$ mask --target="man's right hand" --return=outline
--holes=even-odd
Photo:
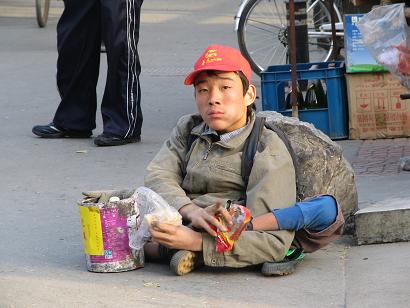
[[[183,206],[179,211],[182,216],[190,221],[193,227],[205,230],[206,232],[215,237],[217,235],[215,231],[210,227],[210,224],[214,225],[218,229],[222,231],[227,231],[226,227],[217,220],[214,216],[221,215],[229,225],[232,224],[232,220],[231,216],[227,210],[220,204],[222,203],[218,201],[216,204],[203,208],[199,207],[193,203]]]

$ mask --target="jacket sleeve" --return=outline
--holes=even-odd
[[[170,137],[165,141],[160,150],[154,158],[149,164],[146,170],[145,179],[145,186],[153,190],[159,194],[172,206],[178,210],[183,206],[191,202],[182,188],[181,185],[183,178],[183,172],[185,157],[187,153],[188,149],[187,150],[188,137],[190,133],[190,116],[184,116],[178,121],[177,125],[173,130]]]
[[[305,252],[313,252],[323,247],[336,240],[343,232],[344,222],[345,222],[340,205],[335,198],[332,196],[335,200],[337,208],[337,215],[333,223],[329,225],[326,229],[317,232],[310,230],[306,229],[302,229],[296,232],[295,237],[293,244],[297,247],[303,248]],[[307,199],[303,200],[306,201]]]
[[[254,160],[254,164],[251,172],[247,189],[247,206],[251,211],[254,216],[258,216],[276,209],[293,206],[296,202],[296,187],[295,170],[293,164],[292,158],[285,145],[279,137],[272,131],[265,128]]]
[[[203,243],[203,254],[204,262],[207,266],[218,267],[230,267],[237,268],[260,264],[266,262],[277,262],[282,260],[290,246],[293,238],[294,232],[284,230],[279,231],[244,231],[234,245],[233,249],[228,252],[220,253],[216,252],[215,245],[216,247],[215,239],[207,233],[202,233]]]
[[[292,159],[285,146],[276,134],[272,131],[266,129],[257,152],[250,176],[247,192],[247,207],[250,209],[253,216],[258,216],[262,214],[269,213],[274,208],[283,208],[293,206],[296,201],[296,195],[295,172],[293,165]],[[235,243],[232,251],[220,254],[215,251],[215,240],[210,236],[206,234],[203,235],[203,246],[204,262],[209,266],[217,266],[240,267],[258,264],[265,262],[273,262],[282,261],[294,238],[294,231],[282,230],[279,231],[244,231]]]

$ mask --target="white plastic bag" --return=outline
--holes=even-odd
[[[176,209],[172,207],[159,195],[150,189],[145,187],[139,187],[131,197],[136,199],[138,206],[140,215],[141,223],[137,231],[129,236],[129,244],[131,248],[138,251],[142,250],[145,243],[150,239],[149,224],[153,221],[158,221],[162,223],[167,223],[175,225],[182,225],[182,217]]]
[[[386,5],[377,7],[360,19],[357,25],[363,37],[363,43],[378,63],[387,68],[395,77],[399,79],[402,85],[410,90],[410,29],[407,24],[404,13],[404,3]]]

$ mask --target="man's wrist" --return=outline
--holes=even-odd
[[[194,246],[192,250],[195,251],[202,251],[203,249],[203,242],[202,233],[198,232],[194,232],[196,233],[194,242]]]
[[[179,212],[183,218],[183,219],[191,221],[191,213],[199,207],[192,203],[190,203],[183,206],[179,209]]]
[[[275,231],[279,229],[278,226],[275,215],[271,212],[269,213],[263,214],[252,219],[252,229],[255,231]]]
[[[248,231],[252,231],[254,230],[253,223],[253,217],[251,217],[251,219],[248,223],[246,229]]]

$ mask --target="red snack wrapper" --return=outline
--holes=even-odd
[[[248,208],[242,205],[232,204],[229,209],[229,212],[232,217],[233,224],[230,227],[221,216],[216,216],[220,223],[227,227],[228,230],[226,231],[217,230],[215,226],[211,225],[214,231],[215,230],[217,234],[216,241],[216,252],[221,253],[226,252],[232,250],[234,243],[239,237],[241,233],[245,228],[247,224],[251,219],[251,214]]]

